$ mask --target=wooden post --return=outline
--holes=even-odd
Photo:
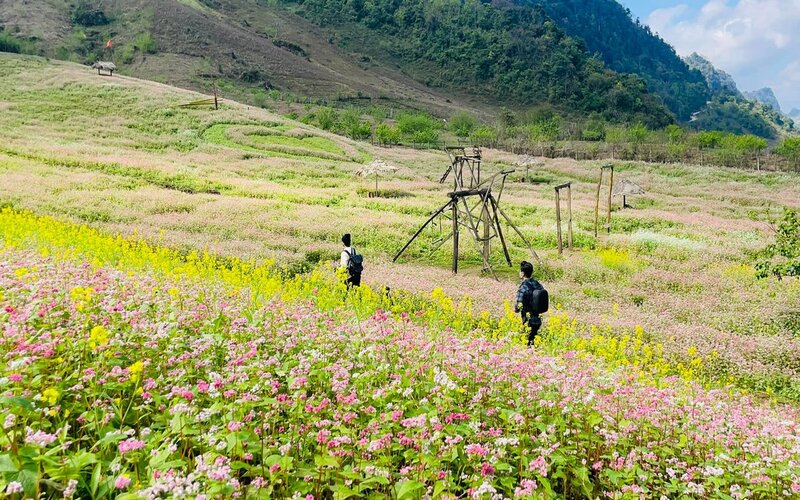
[[[457,275],[458,269],[459,236],[458,217],[458,208],[456,200],[453,200],[452,207],[453,235],[453,249],[452,272]]]
[[[567,202],[568,204],[568,245],[571,252],[573,249],[573,225],[572,220],[571,197],[571,183],[567,186],[568,198]]]
[[[214,102],[215,110],[218,110],[218,101],[217,88],[215,79],[212,80],[212,81],[214,97]]]
[[[560,205],[560,193],[558,188],[555,189],[556,212],[557,234],[558,251],[561,255],[563,252],[562,233],[561,228]]]
[[[483,257],[485,262],[489,262],[490,252],[490,217],[488,209],[486,205],[488,200],[484,198],[482,217],[481,217],[483,224]]]
[[[614,173],[614,169],[612,165],[610,168],[610,176],[608,196],[608,200],[607,223],[607,231],[610,235],[611,216],[612,200],[612,196]]]
[[[599,219],[599,212],[600,196],[602,180],[603,179],[604,167],[601,167],[600,176],[597,187],[596,196],[595,219],[595,225],[594,229],[595,237],[599,236],[598,235]]]

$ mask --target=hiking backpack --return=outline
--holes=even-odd
[[[549,293],[539,284],[539,289],[533,288],[533,284],[530,284],[523,296],[523,306],[524,312],[539,315],[549,311]]]
[[[363,257],[357,253],[354,247],[351,248],[350,257],[348,261],[347,268],[348,273],[350,276],[359,275],[363,272]]]

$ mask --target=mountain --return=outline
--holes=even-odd
[[[612,121],[640,121],[657,128],[675,120],[660,98],[650,92],[647,78],[615,72],[586,50],[586,43],[561,29],[566,24],[552,20],[541,5],[524,1],[444,0],[440,1],[406,0],[110,0],[102,1],[4,0],[0,4],[0,23],[17,37],[36,43],[39,54],[86,63],[112,57],[124,73],[187,87],[208,88],[212,77],[219,79],[224,92],[258,95],[258,88],[276,88],[286,93],[319,99],[376,99],[446,115],[462,108],[475,113],[494,115],[503,105],[523,110],[530,107],[551,106],[568,116],[597,113]],[[676,98],[682,102],[683,81],[675,80]],[[694,105],[678,105],[679,117]],[[553,2],[549,7],[561,9],[570,2]],[[108,38],[113,39],[113,49],[104,48]],[[616,5],[614,1],[602,0],[602,4]]]
[[[721,90],[727,91],[738,97],[743,97],[731,75],[724,71],[716,68],[709,60],[700,55],[695,52],[684,58],[685,63],[691,68],[700,71],[707,83],[709,88],[712,92],[717,92]]]
[[[779,102],[772,89],[767,87],[765,87],[755,91],[744,92],[744,96],[749,100],[761,103],[771,107],[777,112],[781,112],[781,108]]]
[[[692,115],[691,123],[692,127],[703,130],[716,130],[739,134],[751,134],[770,139],[775,139],[788,133],[796,133],[793,120],[780,112],[780,108],[772,90],[767,88],[754,92],[744,94],[740,92],[732,76],[726,72],[717,68],[707,59],[696,53],[683,59],[689,66],[701,72],[712,92],[711,97],[704,107]]]
[[[765,104],[740,98],[722,91],[715,94],[706,106],[694,115],[690,125],[701,130],[716,130],[738,134],[750,134],[769,139],[776,139],[784,135],[797,132],[792,119]]]
[[[676,53],[673,47],[651,31],[649,27],[632,18],[630,11],[614,0],[514,0],[518,4],[539,6],[567,34],[583,41],[589,52],[599,54],[608,67],[619,72],[637,74],[645,80],[649,90],[659,96],[679,120],[687,121],[693,112],[701,108],[709,98],[709,90],[701,73],[689,67]],[[494,0],[493,4],[502,3]]]
[[[789,117],[796,120],[800,119],[800,109],[797,108],[793,108],[788,114]]]

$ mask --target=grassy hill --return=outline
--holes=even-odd
[[[370,13],[332,2],[249,2],[244,0],[214,1],[111,1],[102,3],[31,0],[13,0],[0,7],[0,24],[12,36],[41,54],[90,64],[99,58],[114,59],[124,73],[195,89],[209,89],[211,77],[216,75],[228,95],[257,104],[272,88],[309,99],[337,99],[423,109],[446,117],[463,109],[479,116],[494,116],[502,104],[517,107],[554,106],[567,115],[597,111],[612,120],[641,121],[658,128],[673,120],[658,99],[647,92],[644,81],[634,76],[616,74],[586,52],[580,39],[566,36],[559,24],[551,22],[540,10],[527,6],[469,2],[462,6],[411,2],[402,9],[411,14],[402,19],[395,7],[378,3]],[[40,11],[39,17],[23,15],[31,9]],[[114,49],[104,48],[109,37],[114,40]],[[472,25],[471,11],[479,18],[479,25]],[[428,30],[431,15],[437,27]]]
[[[428,110],[447,116],[456,110],[466,110],[478,116],[485,116],[494,110],[491,104],[457,92],[445,95],[418,82],[392,67],[366,64],[328,42],[328,35],[307,21],[282,9],[263,4],[239,0],[205,4],[198,1],[159,0],[154,2],[140,0],[103,2],[101,11],[107,22],[85,26],[74,18],[76,4],[71,2],[36,0],[28,1],[14,0],[0,4],[0,27],[31,52],[87,64],[99,59],[113,59],[120,68],[120,72],[187,88],[209,90],[215,77],[226,96],[254,103],[263,102],[270,91],[280,91],[284,96],[331,100],[368,99],[394,106]],[[113,39],[113,51],[104,48],[108,39]],[[98,4],[82,3],[93,8]]]

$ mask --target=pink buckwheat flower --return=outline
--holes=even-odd
[[[126,453],[144,448],[146,442],[139,440],[134,439],[130,438],[119,443],[118,447],[120,454],[124,455]]]
[[[114,483],[115,488],[120,489],[125,489],[131,484],[131,480],[128,476],[124,475],[119,475],[116,479]]]

